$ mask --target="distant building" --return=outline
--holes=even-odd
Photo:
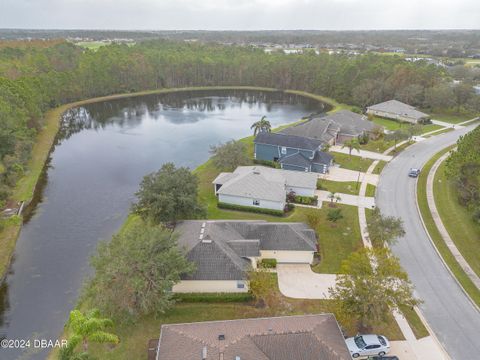
[[[430,116],[429,115],[419,111],[414,107],[396,100],[390,100],[385,102],[367,107],[367,114],[370,114],[381,117],[405,122],[414,123],[414,124],[423,122],[429,120]]]
[[[309,120],[300,124],[286,128],[279,133],[285,134],[306,137],[320,140],[325,143],[331,145],[341,144],[353,138],[357,138],[364,134],[370,134],[376,126],[363,115],[346,110],[341,110],[330,114]]]
[[[248,271],[257,267],[257,262],[265,258],[274,258],[280,263],[297,263],[312,264],[314,254],[317,250],[317,241],[315,232],[304,223],[276,223],[261,221],[229,221],[225,220],[211,221],[184,221],[177,224],[175,231],[179,234],[178,245],[185,253],[186,258],[196,266],[192,274],[183,276],[180,282],[173,287],[172,291],[181,293],[210,292],[248,292]]]
[[[294,171],[283,170],[260,166],[243,166],[238,168],[232,173],[221,173],[213,182],[215,189],[215,193],[218,197],[219,202],[244,206],[264,208],[278,210],[284,210],[286,203],[286,194],[292,191],[298,195],[314,197],[315,193],[317,180],[317,174]]]
[[[255,150],[254,155],[255,159],[279,162],[282,169],[306,172],[310,172],[327,173],[333,161],[333,157],[329,154],[321,151],[324,142],[321,140],[298,136],[268,132],[260,132],[256,137],[254,141]]]
[[[282,317],[247,319],[162,325],[158,344],[156,360],[294,360],[351,360],[351,356],[339,326],[333,314],[319,314],[315,315],[286,316]]]

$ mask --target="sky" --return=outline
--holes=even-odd
[[[278,30],[307,29],[332,30],[389,29],[480,29],[480,0],[0,0],[0,28],[55,29],[90,29],[187,30],[255,30],[274,29]]]

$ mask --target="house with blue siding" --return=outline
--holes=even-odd
[[[256,137],[254,141],[254,158],[260,160],[274,161],[279,163],[282,169],[309,172],[327,173],[333,161],[333,157],[329,154],[321,151],[323,140],[285,134],[268,132],[260,132]]]

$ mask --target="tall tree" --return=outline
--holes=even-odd
[[[121,321],[135,319],[142,315],[156,315],[161,314],[168,310],[174,302],[171,291],[172,287],[178,282],[183,274],[187,274],[193,271],[194,266],[187,261],[177,245],[177,235],[164,227],[148,225],[139,219],[130,224],[118,234],[114,235],[110,242],[101,242],[98,246],[97,252],[92,258],[91,263],[95,271],[95,276],[90,280],[87,290],[96,305],[102,312]]]
[[[352,139],[345,141],[343,145],[342,144],[342,149],[346,147],[349,149],[349,156],[351,156],[353,150],[357,150],[358,153],[360,153],[360,144],[358,139],[356,138],[352,138]]]
[[[385,139],[388,141],[394,141],[394,149],[398,148],[397,147],[397,143],[400,141],[401,141],[405,140],[409,138],[409,136],[404,130],[398,129],[386,134]]]
[[[394,243],[398,238],[405,235],[402,219],[391,216],[384,216],[381,212],[379,208],[375,208],[367,220],[367,224],[369,235],[373,245],[379,247],[386,245],[390,245]]]
[[[254,131],[254,136],[257,135],[258,132],[270,132],[271,130],[271,125],[269,121],[267,119],[266,121],[266,116],[262,116],[261,120],[258,121],[252,124],[251,129],[255,130]]]
[[[184,167],[176,168],[173,163],[165,163],[158,172],[150,174],[145,176],[140,185],[140,189],[136,194],[138,201],[132,208],[133,212],[139,215],[146,220],[152,221],[156,224],[161,223],[173,224],[177,221],[187,219],[196,218],[204,215],[204,210],[198,202],[198,180],[197,176],[191,173],[189,169]]]
[[[392,310],[398,310],[400,306],[407,306],[411,307],[416,305],[420,302],[413,296],[413,286],[401,266],[398,259],[387,248],[375,249],[369,249],[365,248],[352,254],[343,262],[334,287],[330,288],[329,292],[333,300],[337,302],[337,307],[341,317],[355,319],[360,331],[370,329],[372,325],[386,323]]]
[[[236,167],[249,164],[250,160],[247,154],[247,147],[243,142],[231,140],[222,144],[222,143],[217,146],[210,146],[210,154],[212,154],[212,160],[216,168],[223,171],[233,171]]]

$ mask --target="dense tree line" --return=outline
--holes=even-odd
[[[323,54],[286,55],[281,53],[267,54],[260,50],[247,47],[227,46],[212,44],[183,43],[158,40],[142,42],[132,46],[113,44],[94,51],[82,49],[68,42],[52,42],[50,46],[0,47],[0,202],[5,200],[8,195],[8,190],[21,176],[36,133],[42,126],[42,115],[48,109],[70,101],[116,93],[137,91],[149,89],[195,86],[226,85],[247,85],[302,90],[332,97],[340,101],[363,107],[372,103],[405,93],[415,102],[419,93],[422,99],[436,89],[441,92],[442,78],[446,76],[444,70],[424,62],[410,63],[396,57],[369,55],[353,57]]]
[[[476,129],[459,139],[457,150],[454,151],[447,160],[447,173],[449,178],[454,183],[457,193],[459,202],[466,207],[472,212],[473,219],[480,224],[480,125]]]

